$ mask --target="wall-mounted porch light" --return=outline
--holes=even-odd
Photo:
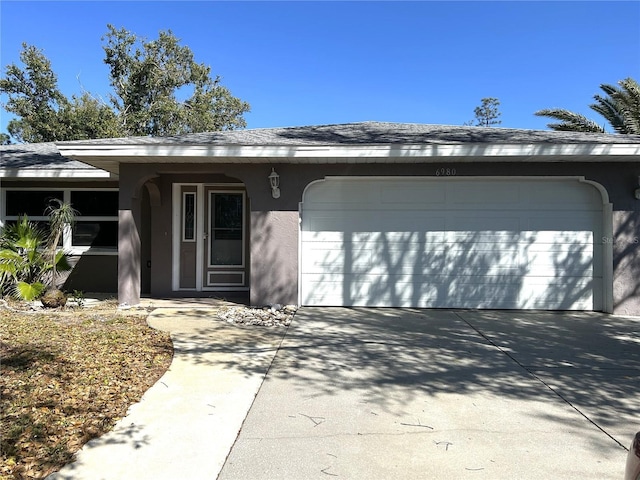
[[[272,191],[272,196],[275,200],[276,199],[280,197],[279,181],[279,176],[272,167],[272,171],[268,177]]]

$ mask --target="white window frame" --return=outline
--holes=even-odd
[[[10,187],[1,189],[0,201],[0,227],[4,227],[6,222],[18,220],[19,217],[14,215],[6,215],[6,208],[7,202],[6,195],[8,191],[40,191],[63,192],[63,201],[67,203],[71,202],[71,192],[82,191],[113,191],[117,192],[119,188],[52,188],[45,186],[38,187]],[[72,243],[72,233],[71,226],[67,225],[64,230],[63,235],[62,248],[72,255],[117,255],[118,251],[117,247],[105,247],[75,246]],[[111,221],[118,222],[118,216],[85,216],[77,215],[76,221]],[[49,217],[45,215],[38,216],[28,216],[29,220],[44,222],[49,222]]]

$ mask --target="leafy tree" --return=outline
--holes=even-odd
[[[500,101],[496,98],[490,97],[480,99],[482,104],[474,109],[477,125],[487,127],[501,123],[500,117],[501,113],[499,110]]]
[[[6,76],[0,80],[0,91],[9,97],[4,109],[19,117],[10,121],[7,126],[10,135],[20,142],[33,143],[119,136],[118,118],[108,105],[99,102],[86,92],[80,97],[73,96],[70,100],[62,94],[58,87],[57,75],[52,70],[50,62],[41,50],[23,43],[20,58],[24,66],[24,70],[12,63],[6,69]]]
[[[228,89],[220,84],[220,76],[212,80],[210,67],[195,62],[192,51],[187,47],[180,46],[179,41],[170,31],[160,32],[158,40],[146,41],[123,29],[119,30],[108,24],[108,32],[104,38],[105,62],[110,67],[110,82],[116,94],[111,96],[111,102],[120,119],[127,134],[161,136],[195,132],[225,130],[245,127],[246,123],[242,115],[249,111],[249,104],[232,96]],[[186,100],[180,100],[180,95],[190,94]]]
[[[58,88],[56,74],[52,71],[50,62],[44,55],[41,50],[23,43],[20,59],[25,66],[24,70],[14,64],[6,66],[6,77],[0,79],[0,92],[8,94],[8,101],[4,107],[9,112],[13,113],[20,118],[9,121],[8,126],[8,132],[20,142],[43,142],[56,140],[59,124],[57,114],[59,110],[67,101]]]
[[[491,97],[481,98],[481,105],[474,109],[475,119],[468,122],[464,122],[463,125],[468,126],[480,126],[489,127],[493,125],[500,124],[502,120],[498,120],[502,113],[499,110],[500,101],[496,98]]]
[[[4,133],[0,133],[0,144],[3,145],[9,145],[11,144],[11,140],[9,135]]]
[[[85,92],[80,97],[72,96],[71,100],[59,114],[62,130],[63,128],[62,136],[69,140],[81,140],[99,138],[111,138],[121,136],[125,133],[121,127],[120,120],[111,107],[97,99],[87,92]]]
[[[249,112],[249,104],[233,96],[227,88],[221,85],[220,77],[211,78],[211,67],[196,62],[190,48],[180,46],[179,41],[171,32],[161,32],[157,40],[146,41],[123,29],[118,30],[108,24],[108,32],[103,38],[106,63],[110,70],[109,79],[114,91],[106,104],[87,92],[79,96],[65,97],[58,87],[58,79],[42,50],[23,43],[20,57],[23,67],[13,64],[6,66],[6,75],[0,79],[0,91],[9,97],[3,108],[17,117],[8,123],[8,133],[19,142],[40,142],[113,137],[132,135],[165,135],[241,128],[247,126],[242,114]],[[10,142],[5,133],[1,142]]]
[[[618,82],[619,87],[608,84],[601,84],[600,87],[606,95],[594,95],[595,103],[588,106],[602,116],[610,125],[614,132],[622,134],[640,134],[640,85],[630,77]],[[559,131],[571,131],[605,133],[605,127],[583,115],[559,108],[552,109],[544,109],[534,112],[536,116],[549,117],[560,121],[560,123],[551,123],[547,125],[551,129]]]

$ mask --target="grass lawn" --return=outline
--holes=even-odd
[[[88,441],[110,430],[119,419],[125,416],[129,406],[139,401],[146,390],[158,380],[170,365],[173,351],[169,335],[147,327],[145,314],[130,314],[117,311],[115,302],[101,302],[101,306],[38,312],[15,311],[0,307],[0,479],[20,479],[43,478],[72,460],[74,453]]]

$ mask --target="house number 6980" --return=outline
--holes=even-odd
[[[436,170],[436,176],[455,176],[456,174],[456,169],[454,168],[444,168],[444,167]]]

